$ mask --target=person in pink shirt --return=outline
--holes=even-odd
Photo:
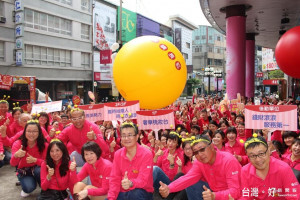
[[[112,163],[110,161],[103,158],[101,156],[102,151],[98,144],[92,141],[91,141],[84,144],[81,151],[82,157],[86,163],[84,165],[80,171],[75,177],[77,181],[74,187],[74,200],[86,200],[90,199],[95,200],[104,200],[107,195],[109,187],[109,180],[112,167]],[[88,176],[90,176],[91,180],[91,185],[87,185],[82,182],[77,182],[82,180]]]
[[[112,126],[110,126],[106,128],[104,132],[104,139],[107,144],[109,147],[109,154],[105,155],[104,158],[112,162],[114,157],[114,153],[119,149],[120,149],[120,138],[117,138],[117,134],[115,130]]]
[[[284,133],[283,131],[282,138],[284,150],[285,151],[283,155],[283,156],[287,156],[287,155],[291,154],[291,147],[294,140],[295,139],[299,136],[296,132],[290,131],[285,131]]]
[[[227,200],[230,194],[234,199],[238,199],[240,196],[240,174],[241,166],[235,158],[231,155],[229,153],[216,150],[211,141],[207,136],[201,135],[192,142],[192,147],[193,153],[197,160],[193,161],[193,167],[189,170],[187,174],[179,178],[168,185],[160,181],[160,185],[159,191],[161,195],[165,198],[171,193],[179,191],[186,189],[187,193],[188,199],[197,200],[201,199],[208,200]]]
[[[49,116],[46,112],[40,112],[38,116],[38,119],[41,126],[42,127],[43,127],[49,134],[51,129],[52,129],[52,125],[51,127],[50,122],[51,124]]]
[[[284,162],[271,156],[269,151],[267,142],[263,137],[253,134],[253,137],[247,139],[244,145],[248,158],[249,156],[250,163],[246,165],[242,168],[241,175],[241,183],[242,197],[239,199],[263,199],[261,200],[270,199],[282,199],[297,200],[299,199],[300,189],[299,184],[290,166]]]
[[[295,138],[293,142],[291,147],[291,151],[292,153],[288,155],[286,155],[281,159],[284,161],[291,167],[299,171],[300,171],[300,140],[299,138]]]
[[[53,139],[48,146],[47,151],[46,160],[42,163],[41,168],[41,192],[37,200],[45,200],[43,199],[52,200],[63,200],[69,196],[66,190],[68,188],[73,192],[73,187],[76,179],[72,179],[72,177],[76,177],[76,165],[75,161],[71,162],[66,146],[61,141],[57,139]]]
[[[76,150],[72,152],[70,156],[71,158],[75,156],[77,166],[81,167],[85,164],[80,154],[82,146],[87,142],[89,141],[93,141],[97,143],[100,147],[103,152],[103,155],[108,154],[109,150],[108,146],[105,141],[104,142],[103,136],[98,126],[94,123],[90,122],[85,119],[85,116],[84,111],[78,108],[72,109],[71,116],[72,125],[69,126],[62,131],[57,137],[59,139],[66,144],[68,141]]]
[[[46,140],[43,135],[42,130],[37,120],[29,120],[26,125],[22,136],[20,140],[15,141],[12,147],[12,156],[10,162],[11,166],[17,166],[17,176],[21,184],[22,189],[21,194],[22,198],[30,195],[28,194],[32,192],[37,188],[37,182],[40,186],[40,167],[43,161],[46,157],[46,153],[48,144],[47,144]]]
[[[136,199],[141,200],[152,200],[153,196],[153,175],[152,177],[153,169],[153,159],[151,151],[143,147],[138,144],[138,129],[136,125],[131,122],[125,122],[120,127],[122,148],[115,152],[111,175],[109,182],[108,200],[132,200]]]
[[[183,159],[183,152],[181,148],[180,149],[181,143],[181,136],[177,133],[173,131],[171,131],[168,136],[167,143],[167,149],[163,151],[161,149],[157,151],[153,159],[154,165],[155,165],[153,169],[153,181],[154,179],[153,185],[155,190],[158,191],[160,186],[159,183],[161,181],[165,182],[169,184],[172,180],[173,181],[175,176],[178,172],[178,167],[179,167],[176,161],[176,160],[180,159],[182,163]]]
[[[12,111],[12,116],[14,120],[13,121],[9,126],[10,131],[10,135],[8,132],[8,137],[12,137],[13,136],[18,132],[22,130],[23,130],[24,126],[23,128],[19,123],[19,119],[20,115],[24,112],[23,111],[20,107],[14,107]]]
[[[4,165],[4,161],[3,161],[5,156],[4,155],[4,150],[3,143],[1,137],[0,138],[0,168]]]
[[[212,141],[216,148],[221,151],[225,151],[225,135],[223,131],[221,130],[217,130],[213,136],[213,137]]]

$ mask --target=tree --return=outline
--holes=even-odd
[[[284,78],[284,73],[280,70],[275,70],[267,72],[269,73],[269,79],[273,79]]]
[[[192,96],[193,94],[194,89],[200,84],[200,80],[199,79],[191,78],[192,79],[188,79],[187,82],[187,94],[188,96]]]

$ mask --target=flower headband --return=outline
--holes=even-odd
[[[195,136],[193,136],[189,138],[182,138],[182,142],[190,141],[194,141],[195,140]]]
[[[249,139],[251,140],[246,141],[244,145],[245,146],[245,150],[251,143],[258,143],[256,142],[261,143],[264,144],[262,145],[268,146],[266,143],[258,138],[256,137],[258,136],[255,132],[253,135],[253,138]],[[244,143],[244,141],[242,140],[239,141],[242,143]]]
[[[40,122],[37,120],[31,119],[33,120],[29,120],[28,119],[27,124],[31,123],[35,123],[38,124]]]
[[[51,140],[50,143],[54,142],[55,141],[60,142],[62,141],[56,138],[55,138]]]
[[[121,126],[122,129],[125,125],[128,125],[134,128],[136,132],[136,128],[134,124],[135,123],[129,122],[125,121],[127,122],[123,122]]]
[[[202,142],[206,142],[210,144],[212,142],[208,140],[203,138],[198,138],[200,139],[194,140],[192,141],[191,146],[192,146],[197,143]]]
[[[84,111],[82,109],[78,108],[77,104],[76,106],[75,104],[73,109],[71,109],[71,113],[73,113],[75,111]]]
[[[173,135],[175,135],[179,137],[180,138],[181,138],[183,137],[174,131],[172,131],[168,134]]]

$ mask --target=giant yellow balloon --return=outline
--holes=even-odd
[[[127,101],[136,100],[140,100],[140,107],[143,109],[160,109],[169,105],[175,101],[180,95],[185,87],[187,76],[187,70],[184,58],[179,50],[171,43],[165,39],[155,36],[143,36],[134,39],[124,45],[117,54],[113,66],[113,76],[116,86],[120,93]]]

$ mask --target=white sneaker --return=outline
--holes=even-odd
[[[27,197],[31,194],[29,193],[25,193],[22,189],[21,193],[21,197]]]

